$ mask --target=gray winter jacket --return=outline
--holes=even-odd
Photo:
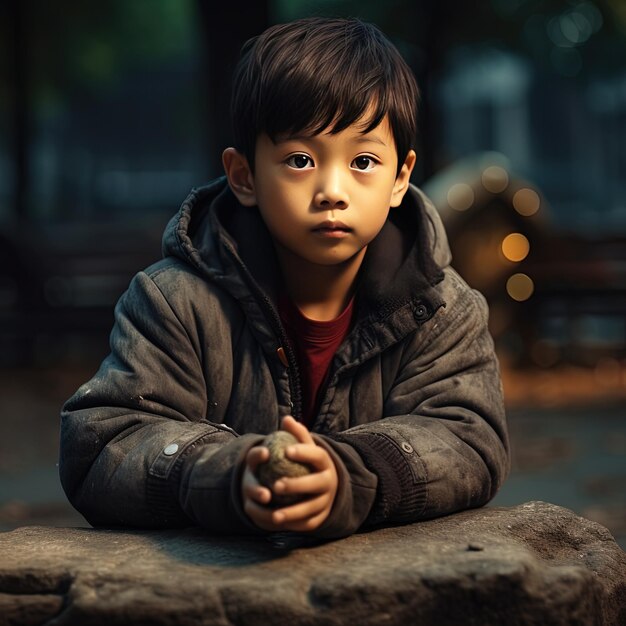
[[[244,455],[268,433],[277,429],[282,415],[300,415],[300,383],[297,363],[276,311],[280,275],[269,235],[256,209],[240,207],[223,178],[192,191],[168,226],[163,239],[164,259],[136,275],[116,306],[110,353],[97,372],[62,408],[60,478],[69,499],[92,525],[156,527],[197,524],[217,533],[260,533],[242,510],[239,488]],[[331,514],[316,534],[321,537],[342,537],[364,526],[425,519],[484,504],[494,495],[508,472],[508,442],[498,368],[487,326],[487,307],[482,295],[469,288],[449,266],[450,254],[443,228],[434,207],[421,191],[412,186],[401,207],[392,210],[384,228],[368,248],[360,273],[354,326],[334,357],[319,413],[312,426],[316,442],[326,448],[337,465],[340,485]]]

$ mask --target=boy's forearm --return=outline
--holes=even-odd
[[[475,428],[475,436],[466,440],[452,429],[442,426],[438,418],[425,418],[419,415],[385,417],[385,428],[373,428],[356,433],[348,431],[335,436],[337,440],[349,444],[357,450],[366,465],[378,478],[378,488],[376,500],[366,521],[366,525],[394,522],[408,522],[432,518],[485,504],[493,497],[508,472],[508,455],[502,441],[481,427]],[[484,440],[477,443],[482,434]],[[407,423],[412,419],[414,424]]]
[[[237,469],[236,460],[262,436],[248,435],[240,437],[207,423],[180,422],[138,414],[121,414],[118,408],[104,407],[97,410],[100,416],[111,422],[126,423],[127,427],[105,445],[106,433],[102,430],[92,436],[94,445],[99,449],[86,450],[85,438],[89,429],[94,433],[96,424],[85,426],[95,412],[90,409],[64,413],[61,440],[60,477],[68,498],[93,526],[168,527],[186,525],[199,525],[214,531],[251,532],[236,507],[222,507],[231,496],[230,481]]]
[[[211,531],[227,534],[261,534],[261,530],[253,524],[243,510],[241,490],[241,480],[245,465],[245,457],[251,448],[260,444],[265,436],[256,434],[247,434],[234,438],[227,442],[220,442],[215,445],[203,446],[182,460],[182,469],[178,489],[178,496],[181,508],[197,524]]]
[[[509,449],[500,377],[492,342],[487,330],[486,306],[482,298],[468,289],[450,309],[457,312],[449,321],[440,320],[429,345],[419,347],[414,358],[407,363],[401,380],[392,388],[386,401],[384,418],[331,436],[355,448],[368,468],[379,477],[378,494],[367,523],[416,521],[482,505],[494,496],[509,471]]]

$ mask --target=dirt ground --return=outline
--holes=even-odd
[[[626,548],[626,368],[623,363],[606,362],[593,369],[566,367],[553,370],[516,371],[502,367],[512,446],[512,469],[509,479],[494,500],[492,505],[507,506],[531,500],[543,500],[564,506],[609,528],[622,547]],[[0,397],[2,412],[0,423],[0,530],[8,530],[22,525],[83,526],[87,523],[67,502],[58,481],[57,456],[60,406],[78,386],[92,375],[97,367],[81,365],[38,369],[0,370]]]

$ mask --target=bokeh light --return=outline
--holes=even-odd
[[[578,4],[575,8],[575,13],[583,16],[589,23],[592,29],[593,33],[597,33],[601,28],[603,24],[603,19],[601,11],[598,8],[593,2],[587,0]]]
[[[532,280],[528,275],[521,273],[516,273],[509,278],[506,284],[506,288],[507,292],[511,298],[519,302],[521,302],[529,299],[534,291],[534,284]]]
[[[509,183],[509,176],[506,170],[499,166],[490,166],[485,169],[482,174],[482,183],[485,189],[493,193],[499,193],[505,190]]]
[[[447,195],[447,200],[450,207],[458,211],[464,211],[470,208],[474,202],[474,192],[471,186],[465,183],[458,183],[449,188]]]
[[[560,20],[560,27],[563,34],[566,38],[574,44],[581,44],[588,40],[593,32],[592,26],[587,17],[582,13],[573,10],[570,14],[562,16]]]
[[[513,195],[512,202],[515,209],[520,215],[527,216],[535,215],[540,207],[540,198],[538,193],[532,189],[528,188],[521,188]]]
[[[565,11],[561,14],[554,17],[547,22],[546,27],[547,33],[552,42],[557,46],[566,48],[583,45],[593,34],[599,30],[602,25],[602,16],[598,9],[590,2],[583,2],[576,7]]]
[[[530,249],[530,245],[528,240],[522,233],[511,233],[504,238],[501,245],[502,252],[506,259],[513,262],[519,262],[527,257]]]

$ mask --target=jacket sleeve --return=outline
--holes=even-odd
[[[358,452],[364,463],[378,478],[377,495],[364,525],[426,519],[485,504],[494,496],[509,471],[509,449],[500,376],[492,340],[487,328],[488,308],[483,296],[466,285],[452,270],[447,270],[446,309],[441,309],[408,344],[399,372],[385,400],[383,419],[329,436],[337,443],[349,444]]]
[[[248,449],[262,439],[262,435],[249,434],[240,436],[227,427],[206,421],[207,392],[202,370],[200,342],[189,324],[184,325],[153,279],[156,274],[139,273],[116,306],[114,327],[111,334],[111,352],[93,378],[85,384],[66,402],[61,414],[60,473],[62,485],[71,502],[92,525],[123,525],[158,527],[198,524],[216,531],[255,532],[255,528],[238,507],[239,494],[230,493],[237,488],[236,473]]]

